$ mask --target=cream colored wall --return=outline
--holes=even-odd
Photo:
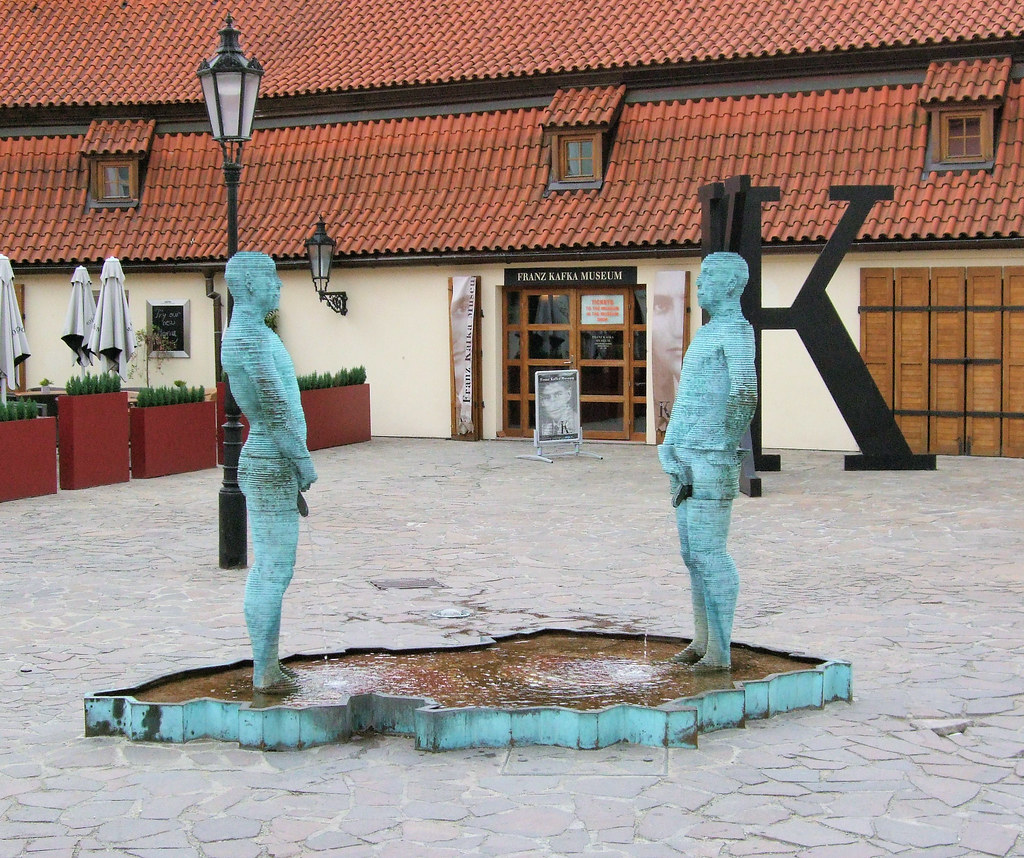
[[[152,386],[169,385],[179,378],[191,386],[212,386],[214,382],[213,303],[206,297],[204,277],[199,273],[171,274],[133,273],[130,269],[125,272],[132,322],[137,331],[146,326],[146,301],[189,300],[191,320],[190,358],[166,358],[157,368],[155,359],[150,362],[150,382]],[[70,266],[65,274],[19,276],[16,268],[16,282],[24,284],[26,331],[32,356],[26,361],[26,382],[29,387],[37,387],[43,377],[61,387],[69,377],[81,373],[72,352],[61,340],[71,290],[70,281],[74,266]],[[144,351],[140,350],[133,362],[133,370],[125,386],[140,387],[145,385]],[[93,266],[89,270],[94,292],[99,290],[101,266]],[[90,372],[99,372],[99,361],[95,360]]]
[[[366,367],[371,391],[371,430],[375,436],[448,437],[451,431],[448,281],[451,276],[476,275],[481,277],[483,421],[483,437],[495,438],[500,428],[502,388],[500,296],[506,265],[472,266],[440,265],[429,267],[336,268],[330,288],[349,293],[349,315],[340,317],[317,299],[306,269],[284,270],[279,331],[292,356],[298,373],[333,371],[362,364]],[[813,449],[855,451],[854,441],[795,331],[765,331],[761,386],[764,448]],[[166,360],[159,370],[151,366],[151,384],[169,384],[180,378],[193,385],[214,383],[213,312],[201,273],[161,274],[126,273],[133,321],[137,328],[145,325],[146,300],[191,299],[191,358]],[[48,275],[15,278],[26,286],[26,328],[33,354],[27,363],[28,384],[35,387],[44,375],[60,385],[75,371],[70,351],[60,339],[70,291],[70,268],[66,276]],[[859,344],[860,269],[866,267],[1024,265],[1024,253],[976,252],[859,253],[847,255],[827,291],[855,344]],[[790,306],[817,257],[812,254],[769,254],[763,258],[762,287],[764,306]],[[693,285],[700,266],[696,257],[639,262],[627,260],[601,261],[600,266],[636,265],[639,283],[652,286],[659,271],[688,271]],[[695,288],[691,287],[692,321],[698,327],[700,318]],[[648,413],[647,441],[654,444],[653,413]],[[136,371],[128,386],[142,386],[142,372]],[[218,275],[214,287],[226,297],[223,279]],[[99,269],[90,272],[98,286]],[[648,313],[652,296],[648,288]]]

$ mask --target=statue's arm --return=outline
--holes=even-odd
[[[271,349],[257,348],[249,356],[247,371],[260,403],[261,413],[269,437],[281,455],[289,460],[295,468],[301,489],[306,489],[317,478],[305,440],[305,425],[298,399],[297,386],[292,392],[288,387],[278,368]]]
[[[754,414],[757,403],[757,380],[754,356],[755,348],[753,328],[747,323],[743,323],[732,335],[725,338],[723,348],[730,385],[726,409],[724,430],[731,445],[738,446]]]

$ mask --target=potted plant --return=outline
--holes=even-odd
[[[216,403],[205,400],[205,390],[201,387],[186,387],[184,381],[176,381],[174,387],[142,388],[130,413],[131,465],[132,477],[148,478],[215,467],[217,463],[216,434]]]
[[[0,480],[0,501],[57,493],[57,442],[56,417],[39,417],[36,403],[28,399],[0,404],[0,448],[5,451],[3,476]]]
[[[57,426],[59,446],[59,484],[62,489],[77,489],[129,481],[129,421],[127,392],[121,391],[121,380],[118,375],[106,374],[70,378],[65,386],[66,393],[57,397]]]
[[[314,373],[297,377],[301,400],[307,426],[307,448],[313,450],[370,440],[370,397],[365,368],[361,366],[350,369],[342,369],[335,373]]]
[[[48,378],[45,377],[40,380],[40,392],[43,394],[49,394],[51,382]]]

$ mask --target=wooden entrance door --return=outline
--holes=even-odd
[[[581,417],[584,438],[599,440],[630,440],[642,436],[646,428],[646,358],[645,287],[583,288],[573,289],[544,289],[506,290],[504,294],[504,403],[503,416],[504,436],[531,437],[535,423],[535,371],[574,369],[579,370]]]

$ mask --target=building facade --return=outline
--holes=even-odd
[[[915,452],[1024,456],[1024,237],[1024,12],[1009,2],[877,5],[849,0],[793,15],[786,7],[725,0],[684,12],[674,3],[615,4],[598,15],[583,5],[414,2],[400,6],[379,0],[354,4],[252,3],[236,19],[244,49],[266,68],[253,137],[244,150],[239,219],[241,249],[266,251],[277,258],[284,282],[278,328],[301,373],[363,364],[371,385],[374,435],[446,437],[456,433],[451,291],[457,277],[477,277],[474,395],[481,437],[532,437],[535,370],[578,368],[584,438],[655,443],[665,398],[654,369],[659,343],[688,335],[701,322],[692,285],[701,260],[701,187],[739,174],[780,192],[763,206],[761,285],[764,307],[790,307],[842,216],[846,203],[829,199],[831,187],[891,185],[894,198],[875,204],[828,285],[828,296]],[[96,280],[106,255],[122,259],[135,328],[152,327],[153,307],[188,304],[187,353],[150,365],[153,383],[213,384],[217,377],[216,342],[225,321],[225,196],[219,149],[210,136],[195,69],[215,49],[224,11],[212,0],[173,7],[149,0],[126,7],[38,0],[33,11],[0,2],[19,66],[0,69],[0,249],[14,264],[32,355],[25,365],[24,384],[68,378],[73,357],[60,338],[73,268],[84,263]],[[765,330],[761,383],[763,446],[852,450],[857,446],[796,331]],[[331,287],[349,296],[345,317],[317,300],[303,247],[320,215],[339,245]],[[59,65],[30,46],[52,42]]]

